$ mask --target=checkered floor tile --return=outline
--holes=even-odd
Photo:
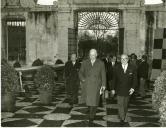
[[[12,113],[6,112],[2,112],[1,115],[1,126],[6,127],[62,127],[60,126],[67,127],[88,127],[88,118],[87,107],[79,104],[74,107],[70,106],[65,99],[66,95],[65,94],[65,87],[63,83],[64,82],[57,84],[56,88],[54,89],[53,102],[49,105],[42,105],[39,100],[38,97],[37,93],[33,93],[30,97],[26,96],[18,96],[17,98],[15,111]],[[158,114],[152,109],[151,98],[151,94],[152,90],[151,90],[147,92],[147,96],[143,99],[142,100],[140,96],[135,96],[130,99],[130,103],[129,108],[127,115],[125,127],[156,127],[160,126]],[[117,104],[116,98],[114,99],[108,99],[105,104],[104,107],[98,107],[95,119],[93,123],[94,128],[95,127],[119,127],[121,126],[119,122]]]

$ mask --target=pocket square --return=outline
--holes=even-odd
[[[132,75],[134,73],[129,73],[129,75]]]

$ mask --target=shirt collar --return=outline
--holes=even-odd
[[[124,66],[128,66],[128,62],[127,64],[123,65],[125,64],[122,64],[122,68]]]
[[[76,62],[71,62],[74,64],[77,62],[75,61]]]
[[[91,60],[90,59],[91,63],[93,63],[97,60]]]

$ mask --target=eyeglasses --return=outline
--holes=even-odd
[[[128,60],[128,58],[121,58],[121,60]]]

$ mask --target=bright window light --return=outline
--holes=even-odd
[[[55,0],[38,0],[37,4],[42,5],[53,5],[53,1],[57,1]]]
[[[145,4],[159,4],[163,3],[162,0],[145,0]]]

